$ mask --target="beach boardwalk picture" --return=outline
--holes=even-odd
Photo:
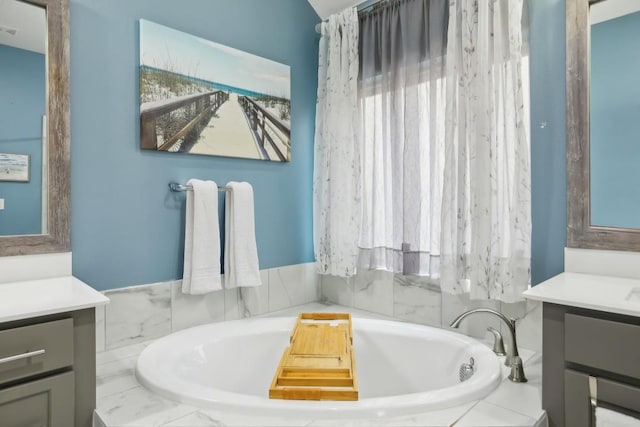
[[[291,160],[291,140],[290,67],[285,65],[145,20],[140,20],[140,120],[141,148],[151,150],[246,158],[286,162]]]

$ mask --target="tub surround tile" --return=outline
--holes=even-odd
[[[257,317],[297,317],[302,311],[307,312],[330,312],[332,308],[336,307],[335,305],[321,302],[315,302],[293,307],[288,307],[288,308],[264,314]]]
[[[95,317],[96,339],[96,352],[101,352],[105,350],[105,328],[106,330],[105,321],[105,306],[100,306],[95,308]]]
[[[146,346],[148,346],[153,340],[148,341],[126,346],[107,350],[96,354],[96,362],[97,368],[99,371],[101,365],[124,359],[132,357],[137,357]]]
[[[542,383],[542,356],[538,353],[526,362],[525,374],[529,382],[525,383],[517,383],[507,380],[502,382],[497,389],[492,392],[484,401],[519,413],[527,416],[535,420],[539,419],[543,416],[541,391]]]
[[[260,271],[263,284],[255,288],[241,288],[225,289],[202,295],[189,295],[181,293],[181,280],[125,288],[105,292],[112,301],[108,309],[100,308],[96,315],[97,325],[97,334],[96,350],[100,352],[162,336],[172,332],[207,323],[262,315],[270,312],[319,300],[319,278],[316,273],[314,262],[265,270]]]
[[[106,307],[106,345],[107,349],[135,343],[166,335],[171,332],[171,282],[162,283],[110,291],[106,293],[112,302]]]
[[[238,303],[241,318],[251,317],[263,314],[269,312],[269,299],[270,289],[269,274],[268,270],[260,270],[262,285],[257,287],[246,287],[240,288]]]
[[[381,427],[386,425],[383,419],[371,418],[373,419],[344,419],[316,420],[308,424],[305,424],[305,426],[316,427]]]
[[[302,312],[344,312],[351,313],[353,317],[357,317],[370,319],[391,320],[399,320],[392,317],[357,309],[350,307],[346,307],[324,302],[315,302],[285,309],[278,311],[265,314],[264,317],[295,317]]]
[[[546,412],[545,412],[535,425],[534,427],[549,427],[548,417],[547,416]]]
[[[268,269],[269,281],[269,311],[274,311],[293,306],[300,305],[305,303],[305,290],[304,280],[306,280],[306,270],[303,264],[284,267]]]
[[[302,283],[304,290],[304,299],[303,303],[309,303],[321,300],[320,299],[320,277],[317,271],[315,263],[308,263],[304,264],[300,264],[303,270],[303,278]]]
[[[203,295],[191,295],[182,293],[182,280],[171,282],[172,293],[171,296],[171,317],[172,331],[176,331],[187,328],[213,322],[217,322],[225,320],[225,290],[211,292]]]
[[[239,303],[240,299],[240,288],[235,288],[231,289],[224,289],[224,320],[237,320],[242,318],[242,314]]]
[[[473,401],[468,403],[451,408],[432,411],[427,414],[419,414],[409,417],[404,417],[388,421],[384,426],[395,427],[401,427],[409,425],[414,426],[424,426],[428,427],[445,426],[451,426],[462,417],[477,404],[477,401]]]
[[[539,301],[527,300],[525,308],[525,315],[516,319],[516,328],[518,345],[541,353],[542,351],[542,302]]]
[[[354,291],[354,277],[346,278],[328,275],[320,276],[320,282],[321,300],[329,303],[338,304],[347,307],[353,307]]]
[[[99,415],[96,411],[94,411],[93,416],[92,427],[108,427],[103,421]]]
[[[289,307],[316,301],[319,299],[318,284],[319,280],[316,272],[314,263],[306,263],[295,265],[269,269],[269,311],[274,311]]]
[[[526,316],[527,312],[527,306],[526,300],[514,303],[500,302],[500,311],[507,317],[516,319],[520,319]]]
[[[524,348],[519,348],[519,352],[520,356],[524,363],[534,363],[534,358],[538,353],[532,350],[522,347]]]
[[[448,325],[460,314],[473,308],[484,307],[499,311],[510,317],[517,319],[517,336],[519,346],[530,348],[536,351],[542,351],[542,320],[541,305],[529,300],[517,303],[509,304],[496,301],[472,300],[467,296],[440,292],[439,286],[431,284],[428,278],[413,276],[393,275],[393,286],[389,284],[384,271],[369,271],[350,278],[342,278],[328,275],[320,276],[320,301],[357,308],[407,321],[449,329]],[[505,339],[505,343],[509,343],[509,334],[507,326],[500,320],[490,315],[480,314],[463,321],[457,331],[479,339],[493,340],[492,336],[487,331],[487,327],[491,326],[499,330]]]
[[[393,316],[394,309],[393,290],[394,292],[393,281],[393,273],[386,271],[375,270],[358,273],[355,278],[354,291],[353,307],[389,316]]]
[[[108,396],[126,391],[140,386],[135,377],[135,368],[137,360],[137,356],[131,357],[99,365],[97,365],[96,380],[97,392],[97,399],[101,399]]]
[[[160,426],[194,412],[193,407],[169,400],[149,391],[141,386],[102,398],[97,412],[104,424],[110,427],[143,426],[155,427]]]
[[[163,427],[222,427],[227,425],[205,413],[201,411],[196,411],[192,413],[163,425]]]
[[[459,427],[514,427],[525,426],[530,427],[536,424],[536,420],[529,417],[499,406],[494,405],[485,401],[480,401],[456,423],[452,426]]]
[[[393,290],[393,295],[394,309],[393,316],[399,319],[441,328],[441,291],[429,283],[427,279],[423,278],[398,275],[394,275]]]
[[[283,417],[279,418],[275,417],[257,417],[246,414],[232,413],[223,413],[219,411],[201,409],[195,413],[190,414],[182,418],[163,425],[162,427],[194,427],[225,426],[244,427],[249,426],[272,427],[287,427],[306,426],[310,420],[302,420],[289,417],[287,418]]]

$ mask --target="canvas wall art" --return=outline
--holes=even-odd
[[[291,160],[291,141],[290,66],[276,62],[145,20],[140,20],[140,116],[141,148],[162,151],[246,158],[286,162]]]

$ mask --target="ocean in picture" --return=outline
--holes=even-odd
[[[29,155],[0,153],[0,181],[22,181],[24,182],[29,181]]]
[[[140,106],[141,148],[162,151],[246,158],[286,162],[291,160],[291,138],[290,67],[279,63],[145,20],[140,20]]]

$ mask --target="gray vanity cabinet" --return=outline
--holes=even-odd
[[[71,397],[74,393],[74,372],[63,373],[0,390],[0,422],[2,426],[13,427],[38,427],[42,426],[53,427],[65,427],[74,425],[74,401]]]
[[[95,310],[90,308],[76,311],[15,321],[0,323],[0,427],[44,426],[49,427],[91,427],[95,405]]]
[[[597,405],[640,418],[640,317],[635,317],[560,305],[543,303],[543,407],[547,411],[550,427],[585,427],[593,425],[589,377],[593,377],[597,383]]]

